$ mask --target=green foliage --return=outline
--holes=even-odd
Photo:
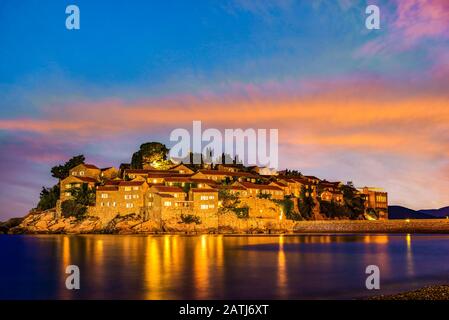
[[[238,195],[232,194],[229,190],[225,189],[220,189],[218,195],[218,197],[221,202],[222,207],[227,209],[231,209],[235,208],[240,204],[240,200]]]
[[[362,197],[353,186],[352,182],[348,182],[347,184],[341,187],[342,194],[343,192],[344,208],[345,210],[351,219],[356,219],[364,215],[365,207],[365,201]]]
[[[132,169],[142,169],[144,165],[152,165],[157,162],[163,170],[168,163],[166,159],[167,154],[169,150],[165,145],[158,142],[148,142],[150,143],[145,143],[141,145],[139,150],[132,155],[131,166]]]
[[[286,169],[284,175],[287,177],[302,177],[302,173],[300,171],[296,170],[292,170]]]
[[[84,163],[85,159],[84,155],[79,155],[73,157],[68,161],[62,165],[60,165],[52,167],[51,172],[52,176],[59,179],[63,179],[69,176],[69,170],[75,167],[80,164]]]
[[[201,224],[201,220],[199,216],[188,214],[181,214],[181,219],[182,223],[189,224],[193,223],[197,224]]]
[[[95,203],[95,196],[96,198],[95,190],[84,183],[80,188],[74,188],[70,189],[70,192],[75,202],[80,205],[87,206],[94,205]]]
[[[315,203],[309,191],[308,192],[304,186],[301,189],[300,197],[298,199],[298,205],[301,215],[306,219],[310,219],[312,216]]]
[[[236,214],[237,218],[241,219],[245,219],[249,218],[249,207],[247,206],[241,206],[243,207],[234,208],[230,209]]]
[[[286,219],[298,221],[303,219],[300,213],[294,211],[294,203],[292,199],[288,197],[285,198],[281,200],[272,200],[280,206],[284,214]]]
[[[42,189],[40,193],[40,197],[39,201],[37,205],[37,209],[42,210],[46,210],[54,208],[56,205],[57,200],[59,199],[60,193],[60,189],[59,184],[57,184],[51,188],[42,187]]]
[[[67,200],[63,202],[62,202],[61,206],[62,216],[66,218],[71,217],[73,217],[72,216],[77,218],[77,220],[80,220],[84,218],[87,211],[87,206],[82,205],[73,200]]]
[[[324,214],[329,218],[335,218],[340,217],[347,216],[344,206],[340,205],[332,200],[333,201],[320,201],[320,211]]]
[[[182,185],[183,192],[187,194],[189,193],[191,188],[195,188],[197,187],[197,183],[185,183],[183,187]]]

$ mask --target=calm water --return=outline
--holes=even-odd
[[[449,236],[433,235],[312,235],[290,236],[132,236],[100,235],[71,236],[61,235],[36,236],[16,236],[0,235],[0,299],[72,299],[76,298],[115,299],[300,299],[358,298],[374,293],[365,289],[365,267],[373,263],[381,268],[381,289],[374,294],[408,290],[435,283],[449,283]],[[81,290],[70,291],[65,288],[65,267],[71,264],[79,265],[81,273]]]

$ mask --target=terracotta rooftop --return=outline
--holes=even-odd
[[[146,182],[144,181],[121,181],[119,184],[119,186],[140,186],[144,183]]]
[[[207,188],[193,188],[191,189],[190,190],[195,193],[197,192],[200,193],[198,192],[209,193],[214,193],[219,191],[217,189]]]
[[[171,177],[166,177],[165,180],[167,182],[189,182],[191,181],[190,177],[177,177],[169,176]]]
[[[156,190],[160,193],[161,192],[178,193],[182,193],[183,191],[183,189],[179,187],[171,186],[155,185],[151,186],[157,189]]]
[[[124,180],[109,180],[105,182],[104,185],[107,186],[114,185],[118,185]]]
[[[222,189],[239,190],[243,191],[248,189],[246,189],[246,188],[242,186],[230,185],[224,185],[219,187]]]
[[[322,180],[314,176],[309,175],[305,175],[304,177],[309,179],[320,180]]]
[[[96,166],[91,164],[84,164],[85,167],[91,169],[98,169],[98,170],[100,169]]]
[[[174,198],[174,196],[169,194],[159,193],[155,193],[158,195],[163,198]]]
[[[258,184],[256,184],[248,182],[240,182],[240,184],[249,189],[269,190],[282,191],[282,189],[278,187],[274,186]]]
[[[98,186],[97,189],[99,191],[118,191],[118,186]]]

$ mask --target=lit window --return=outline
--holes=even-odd
[[[132,196],[134,199],[138,199],[139,197],[139,195],[134,195]]]
[[[133,190],[139,190],[139,188],[140,187],[137,186],[133,187]]]
[[[104,198],[108,198],[108,194],[104,193],[102,193],[101,196],[101,198],[106,199]]]
[[[79,172],[80,176],[84,176],[84,171],[81,171]]]
[[[214,204],[210,204],[209,207],[209,209],[211,209],[215,208],[215,205]]]
[[[208,196],[205,196],[203,195],[199,198],[202,200],[208,200]]]
[[[71,193],[70,192],[66,192],[65,195],[65,196],[69,197],[67,196],[71,196]]]
[[[134,204],[132,203],[126,203],[126,208],[133,208]]]
[[[208,199],[214,199],[214,196],[212,195],[208,197],[210,198]]]
[[[127,191],[131,191],[131,187],[125,187],[124,190]]]
[[[116,207],[116,202],[113,202],[112,205],[114,207]]]
[[[126,195],[125,194],[124,199],[131,199],[131,195]]]
[[[66,184],[65,187],[66,189],[70,189],[71,188],[71,184]]]
[[[199,207],[203,210],[207,209],[210,207],[206,204],[203,204]]]
[[[76,172],[73,171],[72,174],[74,177],[76,174]]]
[[[167,206],[171,206],[172,202],[171,204],[171,201],[165,201],[164,204],[164,206],[169,207]]]

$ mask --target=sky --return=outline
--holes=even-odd
[[[121,1],[17,1],[1,0],[0,5],[0,189],[0,220],[23,215],[36,205],[41,187],[54,185],[57,181],[50,176],[50,167],[67,161],[73,155],[84,154],[88,162],[104,167],[127,162],[142,142],[161,141],[170,147],[169,134],[175,128],[191,129],[193,120],[200,120],[206,128],[279,128],[279,167],[294,169],[332,181],[353,181],[355,185],[383,187],[389,194],[389,202],[414,209],[437,208],[449,205],[449,0],[335,1],[249,0],[198,1],[138,1],[127,4]],[[71,3],[80,8],[80,30],[69,30],[65,27],[66,7]],[[366,6],[375,3],[380,9],[380,30],[365,28]]]

